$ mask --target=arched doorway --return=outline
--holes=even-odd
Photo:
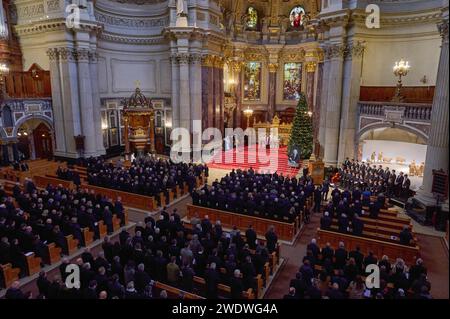
[[[27,120],[18,127],[17,132],[18,145],[19,157],[26,160],[31,159],[44,159],[52,157],[53,153],[53,136],[52,131],[46,122],[40,119],[32,118]]]
[[[35,158],[49,158],[53,155],[52,136],[50,129],[43,123],[40,123],[33,131],[33,135],[35,150]]]

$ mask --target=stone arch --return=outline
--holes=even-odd
[[[42,115],[32,115],[30,116],[25,116],[19,119],[19,121],[15,124],[13,132],[13,137],[17,138],[18,129],[29,120],[41,120],[52,132],[53,130],[53,124],[51,120],[47,117]]]
[[[365,127],[358,132],[357,137],[357,141],[360,141],[361,137],[366,133],[373,130],[381,128],[391,128],[393,127],[391,123],[379,122],[378,123],[372,124]],[[426,142],[428,142],[428,136],[423,132],[414,128],[400,124],[396,124],[395,127],[396,128],[406,131],[420,137],[421,138]]]

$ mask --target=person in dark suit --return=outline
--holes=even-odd
[[[13,300],[28,299],[31,297],[31,293],[23,293],[20,288],[20,283],[17,281],[16,281],[12,283],[11,287],[7,289],[5,296],[5,299]]]
[[[299,299],[298,295],[296,294],[296,290],[295,288],[291,286],[289,289],[289,293],[283,297],[283,299],[288,300],[292,300]]]
[[[411,241],[413,240],[413,236],[408,226],[404,226],[402,231],[400,232],[399,237],[400,244],[405,245],[411,245]]]
[[[346,233],[348,232],[349,224],[349,220],[346,214],[342,214],[339,219],[338,222],[338,228],[339,232]]]
[[[324,230],[329,230],[331,229],[332,221],[331,217],[329,216],[329,212],[324,212],[324,215],[321,217],[320,222],[320,228]]]
[[[113,232],[113,215],[110,209],[109,210],[109,206],[105,206],[103,213],[103,218],[104,222],[107,227],[107,230],[108,234],[112,234]]]
[[[45,271],[41,271],[37,280],[36,284],[38,288],[39,294],[46,297],[48,296],[49,290],[51,283],[47,278],[47,274]]]
[[[320,248],[317,244],[317,242],[315,238],[313,238],[309,244],[307,246],[307,251],[311,251],[312,255],[317,259],[320,252]]]
[[[257,234],[256,233],[251,223],[245,233],[247,243],[252,250],[256,249]]]
[[[411,182],[407,174],[405,174],[404,179],[404,181],[402,185],[402,195],[401,197],[405,198],[409,198],[410,192]]]
[[[218,297],[218,293],[219,275],[217,272],[215,263],[211,263],[209,267],[205,272],[206,292],[206,297],[209,299],[217,299]]]
[[[274,228],[275,230],[274,226],[270,226],[268,231],[265,236],[266,240],[266,245],[269,252],[270,253],[274,252],[276,249],[278,238],[276,234]]]
[[[343,242],[340,242],[339,245],[338,249],[336,249],[335,254],[335,267],[338,269],[343,269],[347,261],[348,255],[348,254],[347,250],[346,250]]]
[[[358,236],[362,236],[363,232],[364,224],[362,220],[357,216],[359,215],[355,215],[352,220],[352,229],[353,235]]]
[[[243,295],[244,287],[241,277],[241,273],[239,269],[234,270],[234,275],[230,282],[231,294],[231,299],[237,300],[242,299],[243,299]]]
[[[295,293],[296,297],[300,299],[304,299],[305,295],[306,292],[308,288],[308,284],[304,281],[301,273],[297,271],[295,279],[292,279],[290,282],[290,287],[294,287],[295,289]]]

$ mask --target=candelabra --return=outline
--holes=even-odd
[[[253,114],[253,110],[248,106],[243,112],[244,114],[247,118],[247,128],[250,127],[250,119]]]
[[[396,93],[392,100],[394,102],[403,102],[405,98],[401,95],[402,85],[402,77],[407,75],[410,69],[409,61],[405,61],[403,58],[399,61],[395,62],[395,64],[393,68],[393,72],[395,76],[399,78],[397,85]]]

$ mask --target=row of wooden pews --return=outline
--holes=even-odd
[[[280,263],[280,245],[278,244],[275,251],[269,255],[269,261],[264,265],[264,269],[263,274],[258,274],[255,278],[257,288],[255,292],[252,288],[248,290],[243,295],[245,299],[262,299],[263,293],[264,288],[267,288],[270,276],[276,273],[278,267]],[[229,298],[231,288],[222,284],[218,286],[220,296],[224,298]],[[206,284],[204,279],[199,277],[194,277],[194,282],[198,289],[204,289]],[[185,228],[192,229],[193,225],[185,222],[183,225]],[[220,269],[221,274],[225,275],[228,273],[224,267]],[[245,240],[245,235],[241,234],[241,235]],[[265,243],[265,240],[259,240],[263,243]],[[253,255],[256,251],[252,251]],[[227,274],[231,276],[234,274]]]
[[[65,236],[68,249],[68,251],[63,252],[61,247],[57,247],[54,242],[47,245],[48,253],[48,260],[43,260],[39,257],[36,256],[34,252],[30,252],[25,255],[27,264],[27,275],[31,276],[39,272],[42,264],[52,265],[60,261],[62,253],[69,256],[75,253],[78,249],[81,243],[71,235]],[[9,263],[1,266],[4,282],[7,288],[15,281],[19,279],[20,269],[14,267]],[[94,242],[94,232],[90,231],[89,228],[83,228],[82,230],[84,238],[84,245],[87,246]],[[16,183],[9,181],[5,181],[3,184],[6,194],[12,197],[12,190]],[[98,223],[100,238],[103,238],[107,236],[107,227],[104,223],[104,221],[99,221]],[[115,232],[120,229],[121,220],[115,215],[113,215],[113,226]],[[125,217],[125,225],[128,225],[128,212],[126,209],[124,213]]]
[[[11,181],[15,182],[19,182],[23,183],[26,178],[31,178],[36,175],[45,175],[47,172],[56,171],[58,167],[66,167],[66,164],[62,162],[52,161],[45,159],[34,160],[26,161],[29,167],[29,170],[24,172],[20,171],[16,171],[11,167],[1,168],[1,178]]]
[[[81,188],[86,189],[90,191],[94,191],[94,193],[111,198],[116,198],[121,197],[122,203],[126,206],[140,210],[151,211],[157,210],[158,206],[164,206],[169,204],[175,200],[189,193],[188,186],[185,182],[182,188],[177,185],[174,190],[168,190],[168,197],[162,191],[159,195],[158,201],[155,197],[146,196],[138,194],[91,185],[86,183],[82,183]],[[33,178],[37,187],[45,188],[48,184],[55,185],[61,184],[64,187],[70,189],[75,189],[76,186],[73,182],[60,179],[54,174],[38,175]],[[202,175],[202,177],[197,177],[197,187],[200,187],[204,183],[205,179]]]
[[[389,215],[384,215],[388,217],[383,217],[384,213],[380,212],[379,218],[375,219],[368,217],[359,217],[364,224],[363,237],[395,243],[399,244],[399,235],[405,226],[412,229],[412,224],[410,220],[405,218],[397,217],[392,217]],[[334,217],[331,230],[338,231],[338,219]],[[417,242],[417,238],[414,238],[414,241]]]
[[[266,233],[270,226],[274,226],[278,237],[282,240],[288,241],[290,242],[294,240],[297,233],[300,229],[302,221],[300,217],[296,218],[295,222],[291,223],[278,221],[259,217],[241,214],[233,213],[226,211],[219,210],[206,207],[191,205],[187,205],[187,218],[189,221],[196,216],[202,220],[207,215],[213,224],[219,219],[223,227],[230,228],[237,227],[240,229],[247,229],[249,225],[253,225],[253,227],[259,236],[265,236]]]

